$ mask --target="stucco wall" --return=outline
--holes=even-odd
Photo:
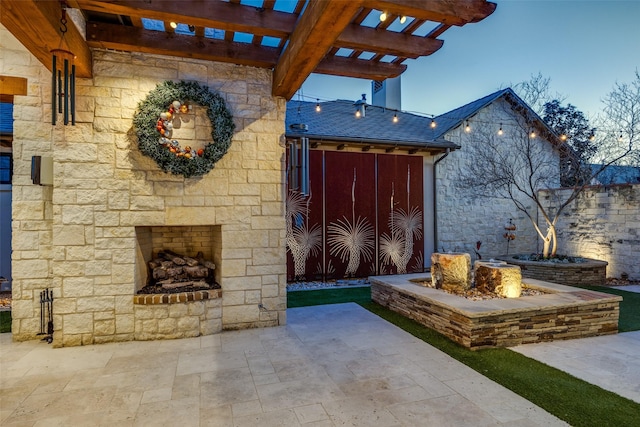
[[[504,101],[498,100],[481,110],[469,120],[471,131],[467,133],[462,126],[455,128],[446,134],[444,138],[460,145],[461,149],[452,152],[436,166],[437,182],[437,251],[468,252],[474,257],[474,251],[477,240],[482,242],[480,253],[483,259],[505,254],[526,253],[537,251],[538,237],[530,220],[522,213],[516,210],[514,203],[510,200],[496,197],[486,197],[474,198],[470,193],[459,186],[459,180],[461,172],[469,162],[476,161],[469,146],[482,143],[479,134],[483,132],[497,133],[500,125],[506,130],[502,139],[505,146],[513,145],[508,136],[508,129],[515,126],[512,111]],[[503,236],[505,232],[504,226],[508,223],[510,218],[517,227],[516,239],[510,242],[507,249],[507,241]],[[550,156],[558,156],[547,141],[537,138]],[[521,200],[535,216],[536,209],[533,203],[523,198]],[[484,177],[477,177],[481,182]]]
[[[625,272],[630,279],[640,280],[640,184],[629,185],[596,186],[588,188],[564,210],[557,225],[558,235],[558,253],[576,255],[607,261],[607,277],[619,277]],[[554,200],[565,200],[571,190],[565,189],[542,191],[545,209],[555,205]]]
[[[13,332],[15,340],[30,339],[39,331],[39,291],[47,286],[54,290],[54,345],[73,345],[133,339],[133,300],[136,226],[214,224],[221,226],[223,245],[219,276],[223,294],[222,315],[223,329],[281,324],[285,322],[286,298],[282,170],[284,149],[279,142],[284,130],[285,101],[271,96],[271,71],[227,64],[152,55],[94,51],[94,78],[77,80],[77,126],[50,125],[50,74],[2,27],[3,57],[2,73],[29,78],[29,96],[15,98],[13,202]],[[187,179],[162,172],[152,159],[142,155],[131,138],[133,115],[138,104],[159,83],[165,80],[194,80],[222,94],[234,116],[236,129],[230,149],[210,173],[201,178]],[[52,156],[54,161],[54,186],[45,188],[30,183],[32,155]]]

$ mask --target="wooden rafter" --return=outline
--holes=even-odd
[[[0,4],[0,22],[44,65],[51,71],[51,50],[61,47],[62,34],[60,30],[61,7],[58,1],[14,0],[2,0]],[[62,46],[75,54],[76,76],[83,78],[88,78],[92,76],[92,56],[89,47],[75,26],[69,21]]]
[[[409,16],[419,19],[443,23],[443,24],[461,26],[470,23],[477,22],[487,17],[495,10],[497,4],[481,0],[449,0],[427,1],[405,0],[366,0],[366,6],[380,10],[384,10],[391,14]]]
[[[281,96],[290,99],[304,81],[314,70],[333,45],[335,41],[359,11],[363,0],[351,0],[346,2],[339,2],[317,1],[309,3],[290,36],[288,45],[282,54],[274,70],[273,85],[272,90],[274,95]]]

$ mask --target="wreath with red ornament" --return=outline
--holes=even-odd
[[[166,81],[157,85],[139,105],[133,120],[139,147],[142,153],[154,159],[161,169],[168,173],[185,176],[186,178],[205,175],[214,167],[215,163],[221,159],[230,147],[235,126],[232,115],[221,96],[196,82],[181,82]],[[207,115],[211,123],[211,141],[198,150],[188,146],[182,147],[177,139],[173,139],[173,122],[175,118],[190,112],[189,106],[197,104],[207,108]]]

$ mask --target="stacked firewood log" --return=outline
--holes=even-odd
[[[204,259],[202,252],[198,252],[195,258],[181,255],[169,250],[165,249],[158,253],[157,257],[148,262],[150,273],[150,284],[157,285],[161,285],[165,289],[171,289],[190,286],[201,287],[209,287],[209,285],[215,283],[214,278],[214,273],[215,265],[212,261]]]

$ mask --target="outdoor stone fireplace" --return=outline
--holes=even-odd
[[[40,328],[40,292],[47,287],[53,291],[53,346],[70,346],[119,341],[161,339],[210,334],[223,330],[281,325],[286,322],[286,274],[283,171],[284,147],[278,143],[284,131],[285,100],[271,96],[272,73],[268,70],[206,61],[139,54],[93,50],[94,79],[77,81],[76,126],[53,126],[44,118],[49,116],[50,74],[35,60],[29,75],[30,96],[15,98],[13,202],[13,286],[12,331],[14,340],[37,339]],[[139,152],[132,128],[137,106],[156,85],[167,80],[197,81],[222,95],[236,125],[230,148],[208,174],[191,178],[162,172],[154,160]],[[161,249],[192,257],[198,254],[215,264],[213,271],[218,288],[173,294],[136,294],[147,283],[148,262]],[[53,158],[53,186],[38,186],[31,182],[31,158],[34,154]]]

